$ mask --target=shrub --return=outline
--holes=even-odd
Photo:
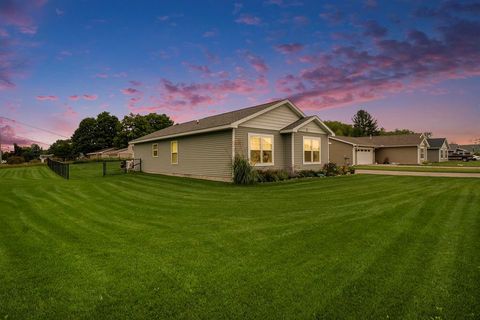
[[[389,158],[387,157],[386,157],[383,162],[383,164],[390,164]]]
[[[256,175],[257,173],[247,159],[240,155],[236,155],[234,159],[233,166],[233,182],[236,184],[244,184],[242,185],[253,184],[256,180]]]
[[[348,174],[350,172],[350,168],[347,166],[342,166],[338,168],[338,170],[339,174],[344,175]]]
[[[297,172],[297,177],[301,178],[308,177],[315,177],[317,173],[316,171],[312,170],[301,170]]]
[[[21,164],[25,162],[25,159],[21,156],[12,156],[7,159],[7,164]]]
[[[339,171],[337,165],[334,163],[328,163],[324,165],[323,170],[324,174],[327,176],[334,176],[338,175]]]
[[[261,170],[257,171],[257,181],[260,182],[275,182],[280,181],[287,180],[291,177],[290,176],[288,172],[284,170],[277,170],[270,169],[266,170]]]
[[[353,167],[349,167],[350,174],[355,174],[355,168]]]

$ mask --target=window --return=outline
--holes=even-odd
[[[274,161],[273,160],[273,143],[274,139],[272,135],[267,135],[249,134],[249,161],[255,165],[273,165]]]
[[[178,164],[178,142],[176,141],[171,141],[171,164]]]
[[[152,144],[152,157],[158,157],[158,144],[156,143],[154,144]]]
[[[423,159],[425,158],[425,149],[424,148],[420,148],[420,158]]]
[[[304,163],[308,164],[309,163],[313,164],[314,163],[320,163],[320,138],[303,137],[303,141],[304,159]]]

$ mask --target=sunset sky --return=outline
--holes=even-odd
[[[429,131],[438,137],[447,137],[450,142],[469,143],[480,136],[480,1],[440,1],[334,1],[276,0],[254,1],[136,1],[114,0],[90,1],[0,0],[0,123],[3,144],[40,142],[45,147],[57,139],[70,136],[82,118],[96,115],[105,110],[121,118],[128,113],[164,113],[181,122],[281,98],[289,98],[308,114],[317,114],[324,120],[350,121],[353,114],[360,108],[368,110],[385,129],[406,128],[419,132]]]

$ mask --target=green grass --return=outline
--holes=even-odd
[[[480,173],[480,168],[475,168],[469,167],[471,168],[451,167],[438,167],[416,166],[394,166],[372,165],[359,165],[354,167],[357,169],[370,170],[398,171],[419,172],[435,172],[458,173]]]
[[[470,161],[466,162],[460,161],[445,161],[447,162],[442,162],[428,163],[427,166],[432,166],[459,167],[480,167],[480,161]]]
[[[479,319],[480,313],[480,179],[470,179],[355,175],[332,178],[310,179],[244,187],[220,183],[141,174],[115,175],[102,178],[86,173],[83,180],[78,175],[67,182],[44,167],[29,167],[0,171],[0,319],[277,319]]]

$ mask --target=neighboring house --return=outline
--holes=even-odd
[[[441,162],[448,161],[448,154],[449,146],[446,138],[429,138],[428,141],[430,147],[428,147],[428,153],[427,157],[429,162]]]
[[[41,163],[45,163],[45,161],[49,158],[55,157],[54,156],[54,154],[43,154],[39,156],[39,158],[41,162]]]
[[[460,155],[470,155],[470,151],[464,148],[463,147],[463,146],[456,144],[450,144],[449,146],[448,153],[451,155],[455,154]]]
[[[142,171],[170,175],[187,176],[215,180],[231,181],[233,173],[232,162],[236,154],[243,156],[259,169],[281,169],[292,171],[307,169],[321,169],[329,160],[328,137],[335,134],[316,116],[306,116],[301,110],[288,100],[281,100],[208,117],[202,119],[174,125],[137,139],[130,142],[134,151],[134,157],[142,159]]]
[[[87,157],[91,159],[104,159],[113,158],[128,159],[132,159],[133,157],[133,146],[130,145],[126,148],[120,149],[112,148],[108,148],[89,153],[87,153]]]
[[[469,145],[459,145],[458,147],[469,152],[471,154],[476,154],[480,153],[480,144],[473,144]]]
[[[108,158],[108,157],[107,153],[116,149],[112,147],[111,148],[107,148],[103,149],[88,153],[85,155],[90,159],[95,159]]]
[[[366,137],[352,137],[338,136],[330,137],[330,152],[331,156],[330,161],[339,165],[350,164],[354,165],[379,163],[420,164],[428,160],[427,150],[429,146],[427,139],[423,134],[376,136]]]
[[[118,149],[113,149],[115,150],[108,151],[102,154],[102,158],[113,158],[128,159],[132,159],[133,157],[133,147],[134,146],[130,145],[126,148]]]

